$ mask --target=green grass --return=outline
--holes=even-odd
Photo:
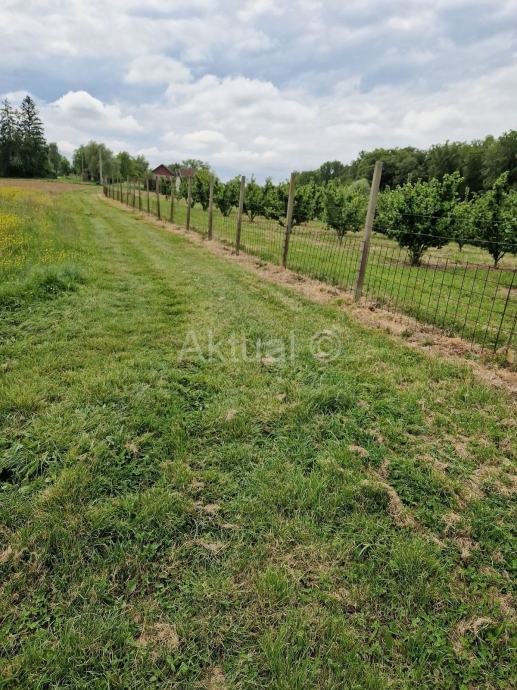
[[[517,315],[517,296],[515,272],[517,268],[517,257],[510,255],[504,257],[498,270],[492,269],[489,254],[476,246],[466,245],[461,253],[455,243],[428,251],[421,266],[415,268],[409,264],[406,252],[386,236],[374,234],[363,291],[370,300],[417,318],[421,322],[438,327],[450,335],[460,336],[487,347],[514,349],[517,345],[516,319]],[[309,225],[294,229],[289,246],[288,267],[296,272],[331,283],[347,290],[354,288],[360,261],[362,239],[360,233],[348,234],[340,243],[334,231],[315,221]],[[258,217],[252,224],[245,215],[242,225],[241,250],[277,264],[281,262],[285,231],[277,222]],[[213,237],[226,244],[235,245],[236,209],[226,218],[215,208],[213,224]],[[191,210],[191,228],[206,236],[209,216],[198,204]],[[182,226],[186,224],[186,208],[184,200],[174,200],[174,221]],[[161,218],[170,220],[170,201],[161,196]],[[150,193],[150,210],[156,214],[157,203],[155,193]],[[147,198],[143,192],[142,207],[147,210]]]
[[[284,288],[264,283],[241,267],[103,202],[94,191],[76,190],[54,197],[53,242],[73,245],[80,282],[72,289],[3,308],[1,325],[0,468],[2,688],[215,688],[224,677],[224,687],[241,689],[508,688],[515,684],[511,599],[515,516],[510,493],[516,431],[509,396],[478,381],[468,368],[424,356],[354,322],[334,304],[319,306]],[[331,331],[342,348],[333,359],[323,357],[313,335]],[[247,345],[247,357],[232,357],[232,338]],[[222,355],[208,358],[212,338]],[[275,358],[284,342],[289,357]]]

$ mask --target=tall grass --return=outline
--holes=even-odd
[[[0,310],[16,308],[29,300],[71,289],[82,279],[77,264],[77,256],[72,243],[74,225],[72,217],[56,204],[51,196],[37,190],[28,190],[13,186],[14,187],[0,187]]]

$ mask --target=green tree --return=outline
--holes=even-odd
[[[517,188],[517,129],[506,132],[497,139],[492,139],[486,149],[484,160],[484,183],[485,189],[493,188],[493,186],[502,173],[508,171],[507,185]]]
[[[408,181],[426,177],[425,158],[425,152],[413,147],[385,149],[378,149],[368,152],[362,151],[350,167],[351,176],[350,181],[363,178],[368,180],[372,178],[374,166],[377,160],[383,160],[383,172],[381,180],[381,188],[401,185]]]
[[[445,175],[453,173],[460,170],[461,165],[462,143],[446,141],[444,144],[438,144],[430,147],[425,158],[425,165],[427,173],[427,179],[437,178],[442,179]]]
[[[17,161],[16,156],[19,145],[18,137],[17,114],[6,98],[0,111],[0,176],[11,176],[17,174],[16,165]]]
[[[131,155],[126,151],[122,151],[116,154],[115,159],[118,165],[118,172],[121,178],[125,180],[128,179],[132,179],[134,176],[134,170],[133,161]]]
[[[209,194],[211,173],[205,168],[201,168],[197,170],[192,182],[192,199],[193,203],[199,203],[205,211],[208,209],[209,203]]]
[[[469,144],[463,144],[461,151],[461,159],[460,172],[464,179],[465,187],[474,193],[481,191],[484,187],[483,166],[487,147],[486,140],[482,141],[474,141]]]
[[[36,104],[28,94],[23,100],[20,107],[18,124],[19,136],[19,152],[21,163],[21,174],[28,177],[41,177],[46,176],[49,172],[48,153],[48,149],[44,133],[44,128]]]
[[[137,178],[141,179],[145,178],[149,171],[149,164],[146,158],[142,155],[138,155],[132,159],[133,161],[133,166],[134,174]]]
[[[462,251],[465,244],[469,243],[473,243],[476,233],[476,229],[473,216],[473,204],[469,197],[468,187],[463,199],[454,204],[451,209],[450,216],[451,231],[452,236],[457,243],[460,251]]]
[[[243,209],[252,223],[257,215],[264,215],[264,197],[262,188],[256,182],[253,176],[252,176],[245,189],[244,204]]]
[[[234,207],[238,206],[240,193],[240,178],[237,177],[225,183],[219,183],[214,190],[214,198],[216,206],[225,217],[229,216]]]
[[[473,203],[472,216],[477,232],[477,241],[479,246],[487,250],[492,257],[495,268],[506,253],[517,253],[517,193],[509,188],[509,173],[505,172],[495,181],[490,190],[477,196]]]
[[[48,146],[48,155],[49,171],[52,176],[55,177],[59,176],[61,161],[61,156],[59,152],[58,147],[56,143],[50,143]]]
[[[365,218],[368,201],[368,191],[363,188],[351,185],[344,186],[338,182],[330,182],[325,189],[325,219],[328,225],[335,230],[339,239],[341,240],[347,231],[356,232],[363,226]]]
[[[272,181],[270,177],[267,177],[262,188],[262,197],[263,215],[267,218],[277,219],[280,215],[280,201],[276,186]]]
[[[61,176],[66,176],[70,175],[72,171],[72,167],[68,158],[63,155],[61,155],[60,160],[59,173],[57,173]]]
[[[321,199],[317,185],[313,182],[308,184],[296,186],[295,191],[293,205],[292,226],[300,225],[316,218],[316,211]],[[289,191],[289,183],[285,182],[278,185],[276,189],[277,203],[264,209],[268,217],[276,219],[279,223],[283,225],[287,214]]]
[[[395,239],[401,247],[406,247],[412,266],[420,265],[423,254],[429,247],[442,247],[451,240],[450,216],[452,205],[458,202],[458,190],[463,180],[457,172],[452,175],[445,175],[442,181],[435,179],[425,182],[420,180],[414,183],[409,182],[394,189],[384,191],[380,198],[376,227],[381,228],[391,238]]]
[[[77,174],[84,172],[85,179],[97,181],[97,183],[100,179],[100,159],[102,158],[103,173],[104,177],[109,177],[122,176],[119,166],[118,159],[114,156],[112,151],[103,144],[91,140],[88,144],[81,146],[73,152],[73,165],[74,169]]]

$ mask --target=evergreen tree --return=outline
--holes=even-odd
[[[48,156],[48,149],[44,133],[44,127],[39,115],[37,107],[31,96],[27,95],[23,100],[20,108],[18,125],[20,144],[19,148],[21,167],[20,173],[25,176],[30,177],[43,177],[49,173]]]
[[[0,110],[0,176],[11,176],[16,174],[16,154],[18,146],[18,139],[17,116],[16,112],[12,107],[7,99],[5,99]]]

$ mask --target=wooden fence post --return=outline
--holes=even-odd
[[[210,241],[212,239],[213,231],[213,202],[214,190],[215,178],[213,174],[210,176],[209,191],[208,219],[207,237]]]
[[[139,210],[141,213],[142,209],[142,193],[143,179],[142,181],[138,180],[138,192],[139,190],[138,199]]]
[[[133,191],[132,198],[132,204],[134,210],[136,207],[136,188],[137,180],[133,179],[132,184],[132,193]]]
[[[149,179],[147,175],[146,178],[146,186],[147,206],[147,213],[150,214],[150,200],[149,183]]]
[[[289,246],[290,237],[292,226],[292,220],[294,207],[294,203],[296,180],[296,175],[293,171],[291,174],[290,180],[288,202],[284,244],[282,258],[282,265],[285,269],[287,266],[287,262]]]
[[[161,219],[160,206],[160,193],[159,189],[160,185],[160,176],[156,175],[155,178],[156,189],[157,205],[157,217],[159,221]]]
[[[241,176],[240,185],[239,203],[237,220],[236,237],[236,246],[235,251],[237,255],[239,254],[241,241],[242,220],[243,212],[244,201],[245,187],[245,176]]]
[[[364,232],[359,270],[355,287],[354,296],[354,300],[357,301],[361,298],[367,264],[376,205],[379,190],[382,171],[382,161],[376,161],[372,180],[369,200],[364,229]]]
[[[170,182],[170,196],[171,194],[170,203],[170,210],[169,219],[172,224],[174,221],[174,191],[173,178],[172,176],[169,178]]]
[[[126,183],[126,195],[125,202],[128,207],[129,205],[129,178],[127,178]]]
[[[189,175],[187,185],[188,188],[187,199],[186,226],[186,230],[190,230],[191,213],[192,199],[192,179]]]

